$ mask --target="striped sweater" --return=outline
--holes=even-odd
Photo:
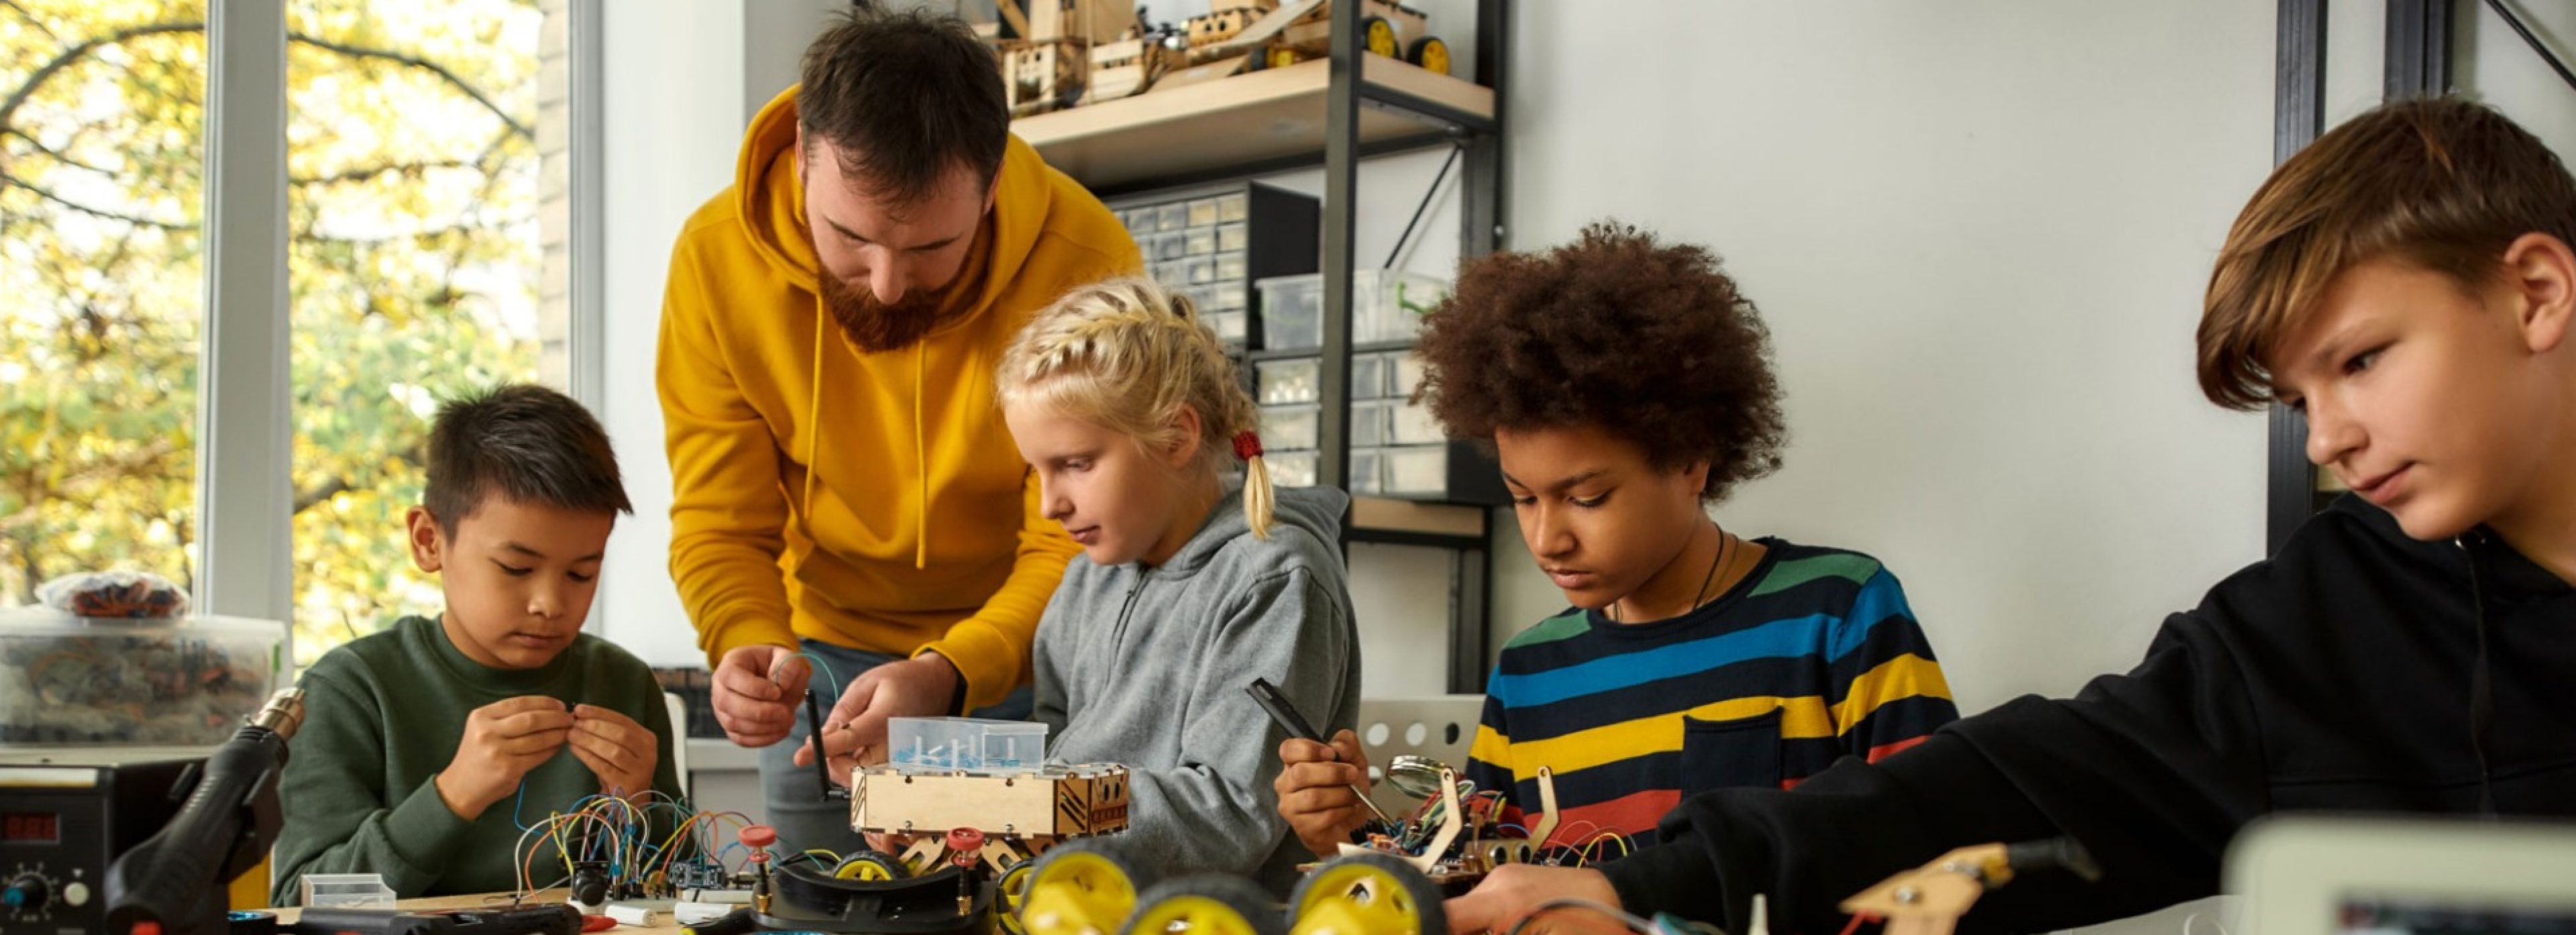
[[[1656,823],[1685,796],[1720,787],[1789,787],[1847,755],[1875,761],[1919,742],[1958,715],[1941,671],[1895,577],[1868,555],[1765,538],[1763,562],[1728,592],[1691,613],[1666,620],[1621,625],[1594,611],[1569,609],[1515,636],[1503,650],[1490,682],[1467,776],[1481,789],[1508,789],[1510,805],[1536,810],[1538,768],[1551,768],[1561,817],[1551,843],[1575,847],[1605,829],[1651,844]]]

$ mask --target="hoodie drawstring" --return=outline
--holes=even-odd
[[[924,346],[927,340],[914,343],[913,424],[915,431],[915,450],[919,495],[916,501],[916,570],[925,568],[930,528],[927,517],[927,509],[930,492],[928,477],[930,471],[926,456],[926,434],[924,426]]]
[[[2470,586],[2475,618],[2476,652],[2470,685],[2469,707],[2471,742],[2480,776],[2477,811],[2480,816],[2491,819],[2497,816],[2488,753],[2493,721],[2493,698],[2489,642],[2489,622],[2485,593],[2486,562],[2477,547],[2487,540],[2481,532],[2472,531],[2456,540],[2468,557]]]
[[[808,440],[802,460],[805,474],[801,487],[800,502],[808,539],[812,540],[813,485],[817,469],[815,461],[820,436],[819,405],[825,337],[824,322],[825,315],[818,296],[816,309],[808,409],[805,428],[808,434]]]

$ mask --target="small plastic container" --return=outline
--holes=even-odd
[[[1310,357],[1259,361],[1255,363],[1258,403],[1265,405],[1315,403],[1318,399],[1319,360]]]
[[[1394,495],[1440,495],[1445,493],[1448,446],[1444,445],[1381,448],[1381,467],[1384,473],[1382,492]]]
[[[1222,251],[1236,252],[1243,251],[1248,245],[1248,226],[1241,222],[1222,224],[1215,229],[1216,249]]]
[[[230,738],[248,716],[260,710],[281,679],[288,628],[281,622],[209,615],[162,618],[94,618],[39,606],[0,611],[0,746],[211,746]]]
[[[305,874],[300,879],[300,905],[304,908],[394,909],[396,898],[394,891],[384,883],[380,874],[363,873],[359,874]]]
[[[1260,407],[1260,433],[1265,448],[1274,447],[1284,450],[1312,449],[1317,447],[1319,406],[1314,404],[1266,405]]]
[[[1390,401],[1396,404],[1391,409],[1389,440],[1396,445],[1436,444],[1447,440],[1444,431],[1427,406]]]
[[[1240,279],[1223,281],[1199,287],[1202,310],[1212,310],[1243,313],[1248,310],[1248,297],[1245,285]]]
[[[1321,342],[1322,280],[1320,274],[1302,274],[1261,279],[1254,283],[1261,296],[1257,311],[1260,317],[1263,334],[1262,346],[1269,349],[1298,349],[1319,347]]]
[[[1240,191],[1217,197],[1217,217],[1220,222],[1244,221],[1248,216],[1248,196]]]
[[[1208,312],[1202,314],[1202,319],[1222,342],[1239,347],[1246,344],[1248,339],[1248,313],[1240,311]]]
[[[1217,281],[1214,257],[1196,256],[1182,261],[1187,283],[1193,285],[1210,284]]]
[[[1218,237],[1215,229],[1210,227],[1188,229],[1183,235],[1186,254],[1192,256],[1212,255],[1218,251]]]
[[[1187,287],[1185,261],[1176,260],[1167,262],[1150,262],[1146,264],[1149,276],[1164,286],[1175,289]]]
[[[1156,207],[1157,216],[1156,230],[1163,232],[1174,232],[1184,230],[1188,225],[1188,205],[1183,202],[1173,202]]]
[[[1380,449],[1371,448],[1356,448],[1351,452],[1350,469],[1346,492],[1355,495],[1375,495],[1383,492],[1383,486]]]
[[[1354,447],[1370,447],[1389,443],[1389,416],[1391,402],[1383,400],[1354,400],[1350,407],[1349,444]]]
[[[1153,208],[1128,209],[1117,213],[1123,225],[1127,228],[1131,235],[1140,237],[1153,232],[1157,223],[1156,214]]]
[[[1175,233],[1150,235],[1152,250],[1148,259],[1159,261],[1174,261],[1183,259],[1187,252],[1187,235],[1184,231]],[[1144,249],[1140,241],[1140,252]]]
[[[961,717],[889,718],[888,754],[890,763],[902,771],[1014,771],[1034,769],[1043,764],[1048,730],[1044,723]]]
[[[1239,280],[1245,278],[1248,272],[1248,265],[1246,257],[1241,251],[1225,252],[1221,251],[1216,258],[1216,267],[1217,277],[1221,280]]]
[[[1414,340],[1419,335],[1423,317],[1446,298],[1450,286],[1439,279],[1398,270],[1367,270],[1354,275],[1352,333],[1355,344]]]
[[[1419,355],[1411,352],[1397,352],[1389,354],[1394,363],[1390,395],[1401,398],[1410,397],[1427,376],[1427,365]]]
[[[1317,476],[1317,451],[1280,451],[1276,452],[1266,452],[1264,456],[1274,485],[1284,487],[1309,487],[1315,484]]]
[[[1209,197],[1187,201],[1187,225],[1192,228],[1215,225],[1221,220],[1221,197]]]
[[[1350,372],[1349,395],[1355,401],[1383,398],[1389,379],[1390,362],[1386,354],[1361,354],[1352,356]]]

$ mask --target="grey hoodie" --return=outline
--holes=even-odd
[[[1279,488],[1274,523],[1267,541],[1251,535],[1237,487],[1230,483],[1200,529],[1163,566],[1097,566],[1077,554],[1041,618],[1035,641],[1035,719],[1050,726],[1049,758],[1060,762],[1122,762],[1130,771],[1130,823],[1119,848],[1164,877],[1200,871],[1245,874],[1283,895],[1296,879],[1295,863],[1311,859],[1276,811],[1277,749],[1285,735],[1244,690],[1255,676],[1270,679],[1311,725],[1327,734],[1355,725],[1361,667],[1337,530],[1348,496],[1330,488]]]

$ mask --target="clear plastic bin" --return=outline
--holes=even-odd
[[[1392,443],[1400,445],[1435,444],[1447,440],[1444,431],[1427,406],[1390,400],[1394,405],[1390,410],[1391,416],[1389,438]]]
[[[1355,354],[1351,361],[1349,393],[1352,400],[1363,400],[1383,398],[1389,381],[1391,362],[1388,354]]]
[[[1217,200],[1217,215],[1220,222],[1244,221],[1248,216],[1248,194],[1237,192],[1219,196]]]
[[[1292,349],[1320,347],[1322,303],[1320,274],[1302,274],[1261,279],[1254,282],[1261,295],[1258,311],[1263,331],[1262,346],[1269,349]]]
[[[1210,255],[1218,252],[1218,237],[1214,228],[1193,228],[1184,233],[1185,253],[1192,256]]]
[[[1236,222],[1215,227],[1216,249],[1222,251],[1242,251],[1248,246],[1248,229],[1246,223]]]
[[[1187,224],[1192,228],[1213,225],[1219,222],[1221,213],[1221,200],[1218,196],[1187,201]]]
[[[300,905],[305,908],[336,908],[389,909],[395,906],[396,894],[377,873],[357,873],[353,874],[305,874],[299,878]]]
[[[1146,264],[1148,275],[1159,283],[1167,287],[1177,289],[1187,287],[1185,261],[1176,260],[1167,262],[1150,262]]]
[[[1445,493],[1448,445],[1432,445],[1380,449],[1384,493],[1400,495],[1440,495]]]
[[[1173,232],[1182,230],[1188,226],[1188,205],[1182,202],[1174,202],[1158,206],[1156,230],[1164,232]]]
[[[1197,256],[1182,261],[1187,283],[1194,285],[1215,283],[1217,279],[1214,257]]]
[[[130,619],[86,618],[40,606],[0,611],[0,746],[197,746],[221,743],[263,706],[281,678],[288,627],[280,622],[208,615]]]
[[[1248,298],[1245,284],[1238,280],[1224,281],[1200,287],[1201,292],[1202,308],[1233,312],[1245,312],[1248,308]]]
[[[1048,727],[1043,723],[960,717],[898,717],[889,719],[888,754],[890,764],[901,770],[1012,771],[1035,768],[1043,764]]]
[[[1354,495],[1376,495],[1383,491],[1380,450],[1372,449],[1355,449],[1351,452],[1350,471],[1347,486],[1347,492]]]
[[[1410,352],[1397,352],[1390,355],[1394,363],[1390,395],[1401,398],[1409,398],[1427,377],[1427,365],[1418,354]]]
[[[1142,235],[1152,233],[1155,229],[1157,222],[1156,211],[1150,207],[1117,212],[1122,223],[1132,235]]]
[[[1248,272],[1248,263],[1245,255],[1239,251],[1233,252],[1220,252],[1216,259],[1216,273],[1219,280],[1239,280],[1245,278]]]
[[[1315,484],[1317,476],[1317,451],[1290,451],[1266,452],[1264,457],[1275,486],[1288,487],[1309,487]]]
[[[1318,397],[1319,362],[1315,357],[1260,361],[1255,363],[1258,402],[1267,405],[1316,402]]]
[[[1397,270],[1370,270],[1356,273],[1354,278],[1352,339],[1356,344],[1413,340],[1418,336],[1424,315],[1429,313],[1449,292],[1449,284],[1435,278]]]
[[[1248,339],[1248,313],[1240,311],[1202,313],[1202,319],[1222,342],[1239,346],[1246,344]]]
[[[1319,406],[1314,404],[1266,405],[1260,407],[1260,433],[1264,447],[1274,447],[1286,450],[1309,449],[1317,447]]]
[[[1388,400],[1353,400],[1350,407],[1349,444],[1354,447],[1367,447],[1387,444],[1389,440],[1389,413],[1392,406]]]
[[[1168,234],[1159,234],[1147,235],[1152,244],[1146,259],[1158,261],[1174,261],[1182,259],[1186,253],[1186,233],[1177,232]],[[1140,252],[1146,251],[1145,240],[1140,240]]]

